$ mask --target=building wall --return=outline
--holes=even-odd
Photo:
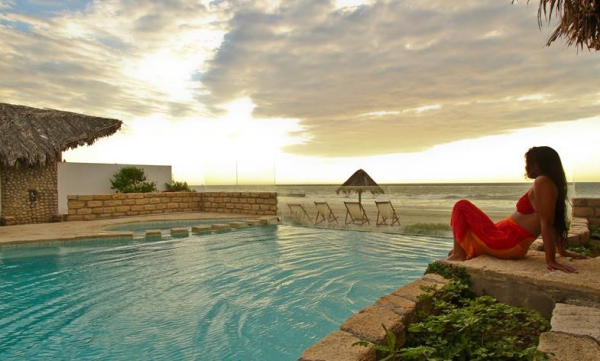
[[[68,214],[68,204],[67,196],[72,195],[86,195],[107,194],[116,193],[111,187],[110,179],[122,168],[131,166],[143,169],[148,181],[156,183],[157,190],[161,191],[165,190],[165,183],[170,183],[172,179],[172,166],[148,165],[121,164],[82,163],[59,162],[57,166],[58,174],[58,209],[60,214]]]
[[[182,212],[197,212],[202,211],[224,213],[232,213],[258,215],[277,215],[277,193],[232,193],[162,192],[160,193],[130,193],[126,194],[120,193],[97,195],[68,195],[68,213],[67,220],[71,221],[78,220],[89,220],[115,218],[143,215]]]
[[[58,211],[57,174],[57,169],[55,161],[42,165],[38,165],[32,166],[20,164],[14,167],[2,166],[2,173],[0,189],[2,196],[2,205],[1,212],[3,224],[16,224],[39,223],[52,222]],[[30,199],[30,193],[34,198]]]

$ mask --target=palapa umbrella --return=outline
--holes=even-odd
[[[361,203],[361,196],[364,191],[369,191],[373,194],[383,194],[384,192],[382,188],[362,169],[359,169],[345,182],[337,189],[336,194],[342,192],[347,194],[350,193],[357,193],[359,198],[359,203]]]

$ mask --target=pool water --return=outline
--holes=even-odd
[[[305,349],[336,329],[351,315],[402,285],[422,276],[427,264],[444,257],[451,244],[451,239],[272,225],[242,228],[231,231],[155,241],[135,240],[73,241],[30,246],[0,247],[0,360],[278,360],[297,360]]]

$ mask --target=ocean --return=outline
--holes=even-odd
[[[514,211],[516,202],[531,186],[531,181],[521,183],[471,183],[435,184],[431,183],[423,184],[380,184],[385,194],[374,195],[367,192],[362,195],[362,202],[368,212],[376,214],[374,200],[390,200],[398,213],[428,222],[446,222],[456,201],[462,199],[468,199],[490,215],[492,219],[499,220],[508,216]],[[336,193],[339,185],[328,184],[322,185],[313,185],[299,184],[297,185],[273,185],[191,186],[198,191],[262,191],[277,192],[280,212],[285,212],[287,208],[286,203],[299,203],[304,204],[310,215],[315,200],[328,202],[332,208],[343,215],[345,211],[343,201],[355,201],[359,197],[355,194]],[[568,194],[569,198],[600,198],[600,182],[578,182],[569,184]]]

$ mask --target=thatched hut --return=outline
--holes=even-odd
[[[2,224],[17,224],[51,222],[58,214],[57,162],[61,162],[62,152],[83,145],[91,145],[99,138],[112,135],[119,130],[122,124],[121,120],[97,117],[57,110],[32,108],[25,106],[0,103],[0,213]]]

